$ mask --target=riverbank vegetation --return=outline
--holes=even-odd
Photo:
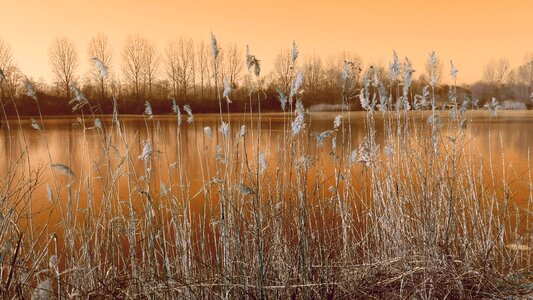
[[[119,100],[110,101],[111,118],[100,115],[104,111],[73,84],[69,91],[73,98],[69,106],[85,139],[83,162],[73,166],[53,161],[48,147],[48,161],[32,162],[22,126],[31,126],[18,119],[8,118],[7,150],[8,168],[1,173],[0,192],[0,273],[3,297],[62,298],[114,297],[119,298],[299,298],[303,299],[368,298],[398,298],[441,299],[509,297],[531,293],[531,232],[532,183],[531,165],[525,174],[513,174],[505,159],[505,145],[501,145],[502,155],[481,156],[474,138],[465,130],[473,121],[467,112],[484,105],[460,93],[454,85],[448,89],[445,103],[437,103],[437,55],[433,52],[428,56],[429,84],[420,88],[414,85],[411,62],[394,54],[386,77],[378,68],[368,68],[360,77],[356,62],[345,60],[338,76],[339,95],[336,103],[341,109],[324,132],[309,132],[304,73],[298,69],[299,50],[294,43],[287,62],[294,73],[285,90],[277,88],[275,102],[281,112],[284,131],[265,145],[262,137],[273,134],[262,120],[266,100],[259,61],[248,50],[245,57],[249,80],[245,90],[238,90],[225,75],[220,77],[218,62],[223,59],[214,35],[211,50],[219,128],[204,127],[204,134],[185,140],[181,134],[184,127],[195,125],[194,107],[165,99],[166,106],[143,100],[142,116],[147,135],[141,142],[126,134],[121,114],[128,106]],[[363,124],[366,134],[360,143],[352,140],[353,121],[343,109],[355,104],[365,111]],[[184,147],[195,150],[202,178],[192,178],[185,172]],[[176,136],[171,138],[160,127],[154,112],[172,113],[175,117]],[[24,94],[38,113],[44,100],[31,81],[26,80]],[[47,146],[47,125],[39,113],[30,123]],[[483,106],[494,119],[500,104],[494,98]],[[105,61],[96,57],[97,69],[102,79],[108,78]],[[216,147],[198,147],[198,140],[216,138]],[[238,93],[247,95],[241,110],[235,103]],[[45,209],[36,210],[37,199],[49,201]],[[455,81],[458,71],[451,63],[449,75]],[[245,116],[241,123],[231,119],[233,113]],[[91,145],[97,144],[102,153],[93,153]],[[49,179],[42,176],[46,169],[53,174]],[[18,103],[12,96],[3,103]],[[59,215],[57,223],[50,216]]]
[[[251,83],[260,84],[263,95],[263,111],[281,111],[278,102],[278,89],[285,94],[290,93],[290,86],[300,71],[303,75],[302,88],[304,92],[307,106],[318,105],[338,105],[343,84],[341,77],[346,61],[351,61],[350,67],[355,87],[362,88],[364,75],[370,72],[378,73],[385,87],[392,84],[387,65],[366,60],[355,52],[345,51],[323,57],[313,54],[306,54],[293,66],[291,60],[291,49],[283,49],[278,52],[271,66],[266,66],[264,62],[258,60],[261,69],[269,69],[257,79],[247,71],[244,46],[228,43],[219,48],[219,57],[215,64],[208,42],[180,36],[163,45],[157,45],[148,38],[137,34],[130,34],[119,48],[104,33],[99,33],[90,40],[84,52],[79,49],[66,37],[58,37],[49,45],[50,69],[54,75],[52,81],[24,75],[18,67],[7,42],[0,39],[0,68],[5,76],[5,80],[0,80],[0,92],[3,98],[13,97],[18,106],[18,115],[37,117],[39,113],[24,92],[24,82],[28,78],[39,96],[42,115],[67,115],[72,113],[68,103],[71,99],[70,87],[73,83],[94,106],[96,111],[105,114],[113,114],[113,97],[119,103],[124,114],[139,114],[143,112],[145,100],[149,100],[155,113],[168,114],[167,104],[170,99],[175,99],[179,105],[187,103],[197,112],[218,112],[218,92],[226,79],[231,86],[234,111],[244,111],[248,101]],[[502,102],[507,101],[507,109],[532,109],[533,78],[532,54],[525,54],[523,63],[513,69],[507,59],[492,60],[484,67],[482,79],[477,82],[454,87],[458,96],[462,99],[467,96],[478,100],[481,106],[489,102],[494,97]],[[434,95],[437,105],[444,105],[448,100],[448,90],[455,84],[448,79],[444,71],[449,62],[438,58],[434,70]],[[430,66],[426,64],[414,68],[412,83],[413,89],[420,90],[431,82]],[[93,58],[98,58],[106,67],[108,73],[105,78],[101,77]],[[17,114],[11,102],[4,102],[4,109],[9,117]],[[349,110],[364,110],[359,103],[352,103]],[[411,102],[413,95],[408,95]]]

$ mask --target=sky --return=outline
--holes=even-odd
[[[508,57],[512,68],[522,64],[525,52],[533,51],[533,1],[521,0],[496,1],[490,0],[405,0],[401,1],[315,0],[298,1],[282,0],[259,1],[243,0],[210,1],[198,0],[149,0],[0,0],[0,38],[10,45],[17,64],[23,73],[35,79],[42,77],[49,83],[52,78],[48,49],[53,39],[59,35],[67,36],[75,43],[80,59],[79,75],[83,74],[90,66],[87,54],[88,41],[99,32],[107,34],[114,50],[114,71],[120,74],[121,50],[128,34],[137,33],[153,40],[161,51],[168,41],[181,35],[209,42],[210,32],[215,34],[221,46],[234,42],[244,50],[248,43],[252,52],[261,60],[264,72],[271,70],[274,58],[281,49],[290,48],[294,39],[297,43],[302,57],[308,54],[328,55],[343,51],[352,51],[360,55],[365,65],[381,63],[387,66],[394,50],[402,57],[409,57],[417,71],[422,72],[429,53],[434,50],[444,63],[445,81],[449,81],[449,61],[452,60],[459,71],[458,83],[472,83],[481,79],[483,67],[493,58]]]

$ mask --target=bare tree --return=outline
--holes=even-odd
[[[519,75],[517,70],[515,69],[511,69],[508,74],[507,77],[506,82],[509,84],[514,85],[519,83]]]
[[[160,58],[155,45],[152,41],[145,40],[144,55],[144,78],[146,83],[148,87],[148,93],[149,97],[152,97],[152,90],[158,74],[158,70]]]
[[[484,67],[483,72],[483,80],[489,83],[497,83],[501,85],[503,84],[507,75],[509,71],[510,65],[508,58],[501,58],[497,60],[493,59]]]
[[[519,76],[523,81],[523,83],[528,85],[530,89],[533,88],[533,52],[528,52],[524,55],[523,64],[523,65],[519,67]]]
[[[183,37],[180,37],[168,43],[166,50],[166,72],[171,84],[174,98],[182,97],[184,100],[187,96],[188,89],[194,84],[194,43],[192,39]]]
[[[78,57],[73,43],[66,37],[57,37],[52,43],[49,50],[50,60],[52,70],[56,77],[59,86],[65,91],[65,95],[67,99],[70,99],[70,89],[74,79],[74,74],[78,64]]]
[[[11,95],[15,95],[17,85],[20,75],[20,73],[14,62],[14,61],[10,47],[4,41],[0,39],[0,96],[4,97],[6,92],[11,93]]]
[[[191,38],[191,45],[190,52],[187,56],[187,57],[190,61],[191,69],[191,79],[192,95],[195,96],[196,94],[196,69],[197,71],[196,63],[197,61],[195,55],[196,57],[195,47],[195,43]]]
[[[202,101],[204,98],[204,90],[207,84],[207,88],[210,89],[210,79],[209,56],[209,49],[205,42],[201,40],[201,42],[197,44],[197,67],[200,81],[201,97]]]
[[[517,82],[523,84],[528,85],[530,82],[530,73],[529,68],[530,70],[530,65],[525,64],[527,65],[522,65],[517,68],[516,72]]]
[[[342,74],[347,62],[350,69],[350,74],[351,76],[349,85],[354,87],[359,83],[363,67],[362,59],[355,53],[351,52],[341,52],[337,54],[328,56],[325,62],[324,76],[325,75],[324,81],[325,89],[332,92],[328,95],[333,99],[340,99],[341,95],[341,90],[343,85],[342,80]]]
[[[148,40],[138,34],[128,36],[122,53],[123,63],[123,71],[125,78],[133,85],[135,101],[139,98],[143,78],[147,82],[147,73],[146,69],[148,64],[147,59],[149,55],[147,55]],[[153,50],[155,51],[155,46]]]
[[[11,50],[9,46],[4,41],[0,39],[0,67],[3,71],[5,75],[6,70],[13,64],[13,59]]]
[[[498,82],[502,85],[506,79],[507,74],[508,75],[510,67],[510,63],[508,59],[506,58],[500,58],[497,62],[496,70],[497,78]]]
[[[182,71],[183,76],[179,77],[181,78],[182,91],[183,90],[185,96],[187,93],[187,91],[191,86],[194,90],[195,78],[195,62],[194,41],[190,38],[186,38],[184,42],[180,52],[180,60],[183,67],[183,73]]]
[[[174,98],[178,98],[179,90],[179,74],[181,69],[178,51],[179,47],[178,42],[179,44],[179,40],[174,40],[169,42],[165,50],[165,55],[166,73],[172,89],[172,94]]]
[[[494,59],[492,59],[488,64],[484,66],[482,75],[483,81],[490,83],[494,83],[496,80],[496,63]]]
[[[112,68],[112,49],[108,41],[108,37],[103,33],[99,33],[90,40],[88,48],[88,54],[90,61],[93,58],[97,58],[104,63],[108,70]],[[103,100],[105,97],[104,83],[104,79],[102,76],[98,76],[100,81],[101,91],[101,96]]]
[[[305,57],[302,69],[303,69],[304,79],[304,90],[308,91],[311,94],[316,94],[322,87],[323,82],[324,78],[324,70],[322,60],[318,55],[314,54],[309,56]]]
[[[233,89],[237,87],[236,83],[240,76],[243,70],[244,66],[244,56],[237,46],[236,44],[226,46],[226,55],[224,56],[225,60],[225,66],[226,71],[225,72],[226,78],[230,83]]]

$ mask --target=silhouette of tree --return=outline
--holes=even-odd
[[[236,44],[226,46],[225,64],[224,67],[226,69],[225,74],[225,79],[229,81],[233,89],[237,87],[237,81],[239,78],[244,67],[244,56],[237,46]]]
[[[149,97],[152,97],[153,86],[156,80],[160,59],[157,49],[155,45],[152,41],[145,40],[144,55],[144,77],[146,82],[148,86],[148,93]]]
[[[1,72],[0,79],[0,96],[5,97],[7,91],[8,92],[15,97],[17,84],[20,76],[20,73],[16,65],[15,65],[11,50],[7,43],[0,39],[0,68]]]
[[[155,45],[147,39],[137,34],[128,36],[122,53],[123,63],[122,69],[125,77],[133,86],[135,99],[139,100],[141,84],[147,83],[150,97],[152,93],[152,86],[156,78],[159,61],[159,57]]]
[[[493,58],[488,64],[484,66],[483,73],[483,79],[484,81],[492,84],[497,83],[503,85],[504,82],[509,71],[510,65],[508,58],[501,58],[497,60]]]
[[[145,39],[140,36],[141,35],[135,34],[137,35],[130,35],[126,40],[124,48],[122,53],[123,63],[123,72],[125,77],[133,84],[135,101],[139,96],[141,80],[142,79],[144,63],[144,47]]]
[[[183,37],[179,37],[169,42],[165,51],[166,61],[166,70],[167,76],[171,83],[173,96],[176,98],[180,97],[186,100],[188,89],[194,85],[194,43],[192,39]]]
[[[210,88],[210,79],[209,56],[209,48],[205,42],[201,40],[201,42],[197,44],[197,64],[196,64],[200,81],[200,85],[201,95],[200,99],[204,101],[204,90],[207,86],[208,91]]]
[[[502,85],[503,85],[510,68],[510,64],[508,59],[506,58],[501,58],[497,61],[496,68],[496,77],[498,82]]]
[[[488,64],[484,66],[483,71],[482,77],[484,82],[490,83],[494,83],[496,80],[496,65],[495,60],[491,60]]]
[[[49,50],[50,60],[52,70],[60,87],[65,91],[66,100],[70,100],[70,89],[74,79],[76,69],[78,65],[78,56],[74,44],[66,37],[57,37],[52,43]]]
[[[314,54],[309,56],[305,57],[302,69],[303,69],[303,88],[309,95],[321,96],[317,95],[323,87],[324,77],[324,70],[322,60],[318,55]]]

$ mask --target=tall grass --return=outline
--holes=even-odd
[[[3,296],[41,299],[86,297],[149,298],[459,298],[504,297],[531,293],[531,209],[533,202],[531,168],[519,177],[529,185],[527,199],[518,204],[502,146],[501,163],[490,152],[487,158],[477,154],[474,140],[465,129],[471,121],[467,109],[472,105],[466,98],[461,105],[451,89],[449,111],[437,108],[428,88],[415,92],[409,87],[412,70],[408,60],[400,64],[395,52],[388,95],[376,71],[367,72],[361,90],[351,81],[349,61],[343,74],[343,94],[340,114],[331,118],[331,127],[323,132],[311,132],[309,125],[316,115],[306,113],[301,89],[301,73],[295,78],[289,97],[290,110],[283,113],[283,132],[275,136],[260,116],[261,86],[250,87],[250,113],[244,110],[242,119],[230,112],[231,88],[225,83],[223,96],[227,101],[227,116],[223,113],[221,96],[218,91],[220,114],[219,131],[206,127],[184,136],[182,126],[199,126],[189,106],[182,107],[190,115],[187,124],[181,122],[181,110],[175,102],[168,108],[176,114],[175,137],[164,130],[147,101],[142,131],[128,131],[116,103],[113,116],[103,116],[76,90],[73,104],[78,126],[83,135],[81,162],[77,166],[54,161],[51,149],[47,146],[48,162],[32,162],[27,139],[18,139],[15,129],[8,127],[7,167],[0,183],[0,274]],[[366,111],[363,116],[366,135],[358,146],[352,138],[353,114],[343,110],[357,100],[356,93]],[[201,178],[191,178],[184,152],[195,153]],[[35,193],[47,184],[49,201],[43,213],[31,205],[42,196]],[[48,146],[46,122],[40,115],[34,127]],[[259,78],[259,61],[250,55],[248,64]],[[213,35],[214,68],[219,48]],[[293,68],[299,53],[293,44]],[[494,103],[486,108],[495,112],[499,104]],[[20,130],[28,124],[18,118]],[[44,214],[38,222],[31,216]],[[429,59],[430,67],[435,59],[434,52]],[[200,210],[191,209],[200,200]],[[51,178],[42,177],[47,168]],[[458,74],[452,63],[452,77]],[[429,111],[413,111],[431,106]]]

